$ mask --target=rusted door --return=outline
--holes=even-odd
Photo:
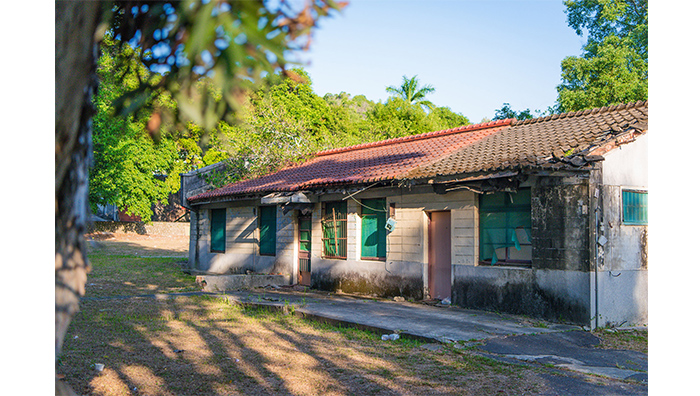
[[[298,219],[299,230],[298,237],[299,242],[298,249],[299,265],[298,284],[306,286],[310,286],[311,282],[311,270],[310,266],[311,244],[311,216],[299,214]]]
[[[429,262],[428,277],[429,291],[431,298],[445,299],[451,296],[451,220],[450,211],[429,212],[428,247]]]

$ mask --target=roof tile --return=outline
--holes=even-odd
[[[273,192],[293,191],[327,186],[408,179],[418,179],[532,167],[543,167],[558,169],[566,164],[551,163],[553,155],[560,159],[566,156],[594,154],[593,150],[607,143],[622,131],[632,128],[646,128],[648,121],[648,101],[638,102],[517,121],[511,119],[496,121],[323,151],[301,164],[285,168],[262,177],[242,181],[189,198],[190,202],[206,201],[213,198]],[[567,161],[575,165],[582,161]]]
[[[441,160],[415,168],[400,177],[411,179],[435,177],[530,166],[532,161],[525,159],[522,155],[543,159],[547,159],[553,155],[561,157],[578,153],[599,142],[611,131],[628,129],[631,125],[645,126],[648,118],[648,102],[642,101],[633,103],[574,112],[515,122],[512,126],[471,144]]]
[[[419,166],[444,157],[457,150],[509,126],[514,120],[508,119],[499,121],[478,124],[364,144],[319,152],[312,158],[301,164],[285,168],[268,175],[235,183],[189,198],[190,202],[202,201],[220,197],[271,192],[292,191],[316,187],[356,183],[367,183],[392,180],[401,174]]]

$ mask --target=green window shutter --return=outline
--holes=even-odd
[[[648,220],[647,215],[648,209],[648,205],[647,201],[648,193],[643,191],[622,190],[622,195],[623,219],[623,224],[634,225],[648,225]]]
[[[211,209],[211,252],[225,252],[226,240],[226,209]]]
[[[276,214],[276,206],[263,206],[259,208],[260,246],[260,255],[276,255],[276,225],[277,221]]]
[[[386,203],[384,199],[368,199],[362,201],[361,218],[362,216],[361,229],[361,257],[366,258],[386,258],[386,233],[385,229],[386,217]]]

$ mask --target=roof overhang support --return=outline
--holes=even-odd
[[[300,210],[301,213],[306,215],[312,212],[316,199],[311,192],[305,191],[298,191],[296,192],[278,192],[269,194],[261,198],[261,204],[266,205],[281,205],[284,215],[293,210]]]
[[[500,172],[465,177],[442,182],[435,182],[433,179],[427,182],[432,185],[434,193],[441,195],[449,192],[461,190],[468,190],[480,194],[496,191],[516,191],[518,187],[527,177],[520,172],[516,171],[504,171]]]
[[[273,193],[266,195],[261,198],[261,204],[265,205],[274,204],[278,204],[285,205],[283,204],[310,203],[314,203],[316,200],[309,191],[298,191],[296,192],[279,192]]]
[[[437,181],[429,179],[428,184],[432,186],[435,193],[440,195],[459,190],[468,190],[480,194],[489,193],[499,191],[516,192],[522,182],[523,182],[530,176],[568,177],[585,178],[589,177],[590,168],[557,167],[559,168],[541,169],[530,169],[512,170],[468,176]]]

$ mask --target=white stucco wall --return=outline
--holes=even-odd
[[[603,163],[603,185],[630,186],[648,188],[648,134],[639,136],[633,143],[625,144],[612,150],[604,155],[605,159]]]
[[[626,189],[647,191],[648,187],[648,133],[639,137],[633,142],[621,146],[605,154],[605,159],[602,164],[602,176],[603,184],[598,192],[601,196],[603,220],[598,229],[598,237],[603,236],[608,240],[603,247],[599,249],[598,264],[598,306],[599,312],[598,321],[600,326],[611,325],[615,326],[645,324],[648,320],[648,226],[623,224],[622,191]]]

